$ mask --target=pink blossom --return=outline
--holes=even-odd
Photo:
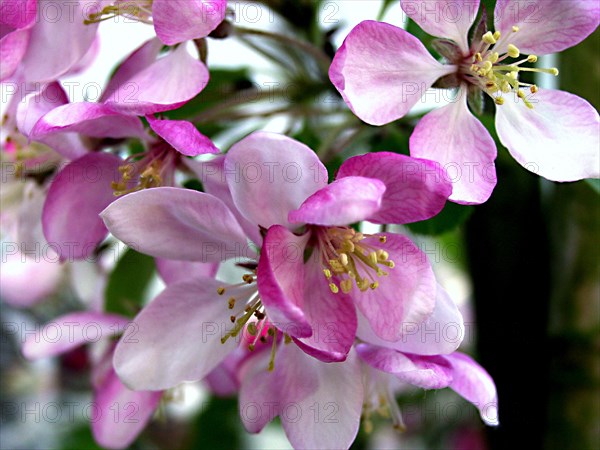
[[[365,122],[375,125],[385,124],[405,116],[437,80],[458,90],[455,101],[429,113],[419,122],[410,139],[411,156],[436,160],[445,167],[451,165],[459,168],[450,199],[459,203],[478,204],[488,199],[496,183],[495,167],[496,145],[486,129],[467,107],[467,97],[482,92],[493,98],[496,105],[496,129],[501,142],[518,162],[529,170],[551,180],[566,181],[600,177],[599,118],[597,111],[585,100],[566,92],[541,88],[518,81],[518,72],[533,71],[558,74],[557,68],[533,69],[523,65],[537,61],[537,55],[559,52],[579,43],[596,29],[600,20],[600,7],[596,0],[553,1],[539,0],[524,2],[501,0],[495,5],[495,32],[479,33],[469,46],[467,36],[475,18],[479,2],[436,0],[421,2],[401,0],[404,11],[428,33],[444,39],[438,42],[438,48],[447,60],[445,65],[434,59],[419,40],[402,29],[381,22],[363,21],[352,30],[337,53],[330,69],[330,78],[354,113]],[[456,8],[459,20],[447,20],[439,14],[424,12],[440,10],[447,7]],[[534,11],[532,18],[524,11]]]

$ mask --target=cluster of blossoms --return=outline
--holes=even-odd
[[[485,17],[474,26],[479,1],[452,2],[471,12],[454,23],[427,20],[411,1],[400,1],[404,12],[437,40],[444,62],[434,59],[420,41],[403,30],[381,22],[363,21],[351,31],[331,62],[328,76],[354,114],[371,125],[381,125],[403,118],[433,84],[457,90],[456,101],[423,116],[410,137],[410,156],[389,152],[368,153],[347,158],[333,175],[309,146],[284,135],[256,130],[223,152],[190,121],[166,118],[201,93],[211,81],[204,61],[188,52],[188,40],[202,50],[206,37],[227,20],[226,0],[82,1],[65,3],[64,22],[40,20],[44,1],[5,1],[1,8],[0,81],[18,86],[2,121],[2,180],[2,236],[15,242],[48,244],[60,265],[15,252],[2,266],[2,300],[25,308],[43,300],[57,290],[71,264],[101,254],[108,235],[153,258],[166,288],[131,319],[106,310],[103,297],[96,292],[83,311],[69,313],[53,321],[66,339],[44,342],[44,329],[26,339],[22,352],[31,359],[61,354],[91,342],[85,333],[70,334],[69,323],[99,325],[106,339],[94,354],[91,380],[103,420],[92,421],[95,439],[107,448],[126,448],[150,421],[166,392],[185,382],[204,380],[217,395],[238,393],[242,423],[249,432],[258,433],[277,416],[294,448],[349,448],[362,423],[369,430],[374,413],[390,416],[396,428],[405,427],[395,393],[405,384],[427,389],[451,388],[478,408],[485,424],[498,425],[498,402],[495,384],[484,369],[458,349],[465,331],[462,314],[436,278],[428,258],[408,236],[387,230],[389,225],[401,225],[431,219],[450,201],[465,204],[485,203],[495,187],[496,143],[471,111],[488,94],[496,106],[496,128],[500,140],[520,164],[551,180],[569,181],[600,176],[598,114],[586,101],[568,93],[543,89],[519,80],[520,72],[558,73],[557,69],[530,68],[541,54],[557,52],[580,42],[598,27],[600,12],[597,1],[539,2],[540,22],[533,27],[509,13],[509,1],[497,0],[493,31],[487,31]],[[96,32],[100,22],[119,15],[153,25],[156,35],[121,62],[97,102],[71,102],[58,80],[88,67],[97,52]],[[135,424],[111,421],[107,412],[116,401],[138,405]],[[475,167],[475,178],[451,181],[444,167],[450,162]],[[229,264],[244,272],[236,284],[216,277],[220,266]],[[311,406],[335,405],[335,420],[316,420]],[[450,341],[425,330],[444,329],[455,326],[457,338]],[[356,225],[366,221],[381,227],[379,233],[368,234]],[[202,191],[183,186],[186,176],[201,181]],[[281,408],[296,404],[302,413],[291,419]],[[251,417],[244,413],[249,405],[270,405]],[[106,283],[106,267],[97,271],[98,292]]]

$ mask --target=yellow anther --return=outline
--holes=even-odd
[[[363,278],[361,279],[357,279],[357,285],[359,289],[363,292],[367,290],[369,286],[369,281]]]
[[[230,297],[228,301],[228,307],[229,309],[233,309],[235,305],[236,299],[234,297]]]
[[[378,289],[376,288],[380,285],[379,284],[378,282],[374,282],[372,283],[371,283],[369,287],[373,290]]]
[[[395,262],[391,260],[386,260],[388,261],[381,261],[380,264],[384,265],[390,268],[391,269],[395,267]],[[387,273],[385,272],[382,273],[385,275],[387,275]]]
[[[507,52],[510,57],[515,58],[516,58],[520,56],[520,52],[518,48],[512,44],[510,44],[509,43]]]
[[[332,277],[331,271],[328,269],[323,269],[323,272],[326,278],[329,279]]]
[[[499,31],[495,31],[493,35],[493,37],[496,41],[500,39],[501,35],[501,32]]]
[[[483,69],[486,73],[491,70],[493,66],[492,62],[488,60],[483,63]]]
[[[336,294],[340,291],[339,290],[338,286],[333,283],[331,283],[330,282],[329,287],[332,292],[332,293]]]
[[[350,279],[345,279],[340,282],[340,286],[343,293],[348,294],[352,289],[352,280]]]
[[[344,267],[348,266],[349,263],[348,256],[346,253],[341,253],[339,257],[339,261],[343,267]]]
[[[492,52],[490,56],[489,57],[489,61],[493,62],[491,63],[496,63],[498,61],[499,57],[499,53],[497,52]]]
[[[549,73],[555,76],[558,76],[559,74],[559,70],[556,68],[551,68],[550,70],[549,68]]]
[[[233,323],[235,323],[236,319],[236,316],[232,315],[230,317],[230,321]]]
[[[524,93],[520,88],[517,92],[518,97],[522,99],[525,99],[526,97],[525,93]]]
[[[494,100],[497,105],[503,105],[504,103],[504,98],[499,96],[500,97],[496,97]]]
[[[475,56],[475,60],[478,62],[482,62],[483,60],[481,53],[477,52],[474,56]]]
[[[379,239],[380,243],[386,243],[387,239],[387,236],[383,235],[378,237],[380,238]]]
[[[389,253],[384,250],[380,249],[377,252],[378,261],[380,262],[385,261],[389,258]]]
[[[519,31],[521,29],[517,26],[513,26],[512,29],[513,32],[515,33]]]
[[[218,295],[223,295],[225,292],[225,287],[221,287],[223,286],[219,287],[218,286],[217,291]]]
[[[376,266],[378,262],[378,257],[377,252],[373,251],[374,252],[370,252],[368,256],[370,261],[373,266]]]
[[[527,57],[527,61],[530,63],[534,63],[537,62],[538,58],[536,55],[530,55]]]
[[[532,85],[530,88],[530,92],[533,94],[537,93],[539,89],[538,88],[536,85]]]
[[[341,249],[346,252],[351,253],[355,250],[355,246],[353,242],[350,240],[344,240],[342,244],[342,248]]]
[[[500,90],[504,93],[506,93],[510,92],[511,88],[509,81],[503,80],[500,86]]]
[[[250,284],[254,282],[254,278],[253,275],[248,274],[244,274],[242,278],[245,283]]]
[[[258,331],[255,322],[250,322],[247,327],[247,329],[248,333],[252,336],[256,336]]]

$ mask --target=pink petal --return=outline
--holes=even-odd
[[[226,156],[224,170],[234,203],[241,213],[251,222],[267,228],[275,224],[283,225],[292,230],[299,225],[288,223],[288,213],[296,209],[312,194],[327,185],[327,171],[314,152],[304,144],[282,135],[264,132],[255,132],[231,147]]]
[[[132,83],[126,83],[138,73],[150,66],[154,63],[159,55],[163,45],[158,39],[154,38],[146,42],[129,55],[119,66],[115,73],[111,78],[100,99],[100,102],[104,102],[107,99],[117,90],[121,87],[129,87],[129,95],[137,88]]]
[[[155,0],[152,5],[152,13],[155,30],[158,37],[167,45],[171,45],[186,41],[205,37],[219,25],[224,20],[227,4],[226,0]]]
[[[507,97],[504,105],[496,107],[496,128],[500,139],[515,159],[528,170],[553,181],[574,181],[586,178],[600,178],[600,123],[598,113],[586,100],[569,93],[561,91],[541,89],[530,99],[535,109],[528,109],[519,98]]]
[[[96,407],[91,410],[93,435],[97,443],[104,447],[111,449],[123,449],[128,447],[142,431],[150,420],[159,404],[163,392],[139,391],[132,391],[123,385],[112,368],[103,382],[96,390],[93,403]]]
[[[383,249],[389,253],[389,260],[394,261],[395,267],[391,269],[384,267],[389,276],[378,277],[373,273],[380,285],[375,289],[368,289],[362,293],[355,285],[349,294],[355,301],[360,311],[367,319],[376,335],[387,341],[399,341],[402,337],[408,324],[419,324],[428,318],[434,312],[436,293],[436,282],[430,265],[426,255],[417,248],[407,237],[392,233],[386,233],[386,243],[381,243],[377,234],[360,242],[375,248]]]
[[[345,361],[355,339],[357,324],[356,311],[351,298],[340,291],[336,294],[332,293],[329,287],[329,282],[322,272],[320,257],[315,249],[310,259],[306,262],[304,270],[305,274],[304,285],[310,288],[305,289],[303,307],[304,316],[311,326],[313,333],[309,338],[294,339],[298,346],[308,354],[324,362]]]
[[[202,91],[208,82],[209,74],[207,69],[202,62],[192,57],[186,50],[186,45],[182,44],[176,49],[139,72],[118,88],[104,103],[114,110],[129,115],[147,115],[178,108]]]
[[[419,100],[424,93],[439,78],[457,70],[454,66],[440,64],[433,58],[419,40],[402,29],[385,23],[372,21],[363,21],[352,30],[336,54],[329,71],[329,77],[352,111],[362,120],[373,125],[383,125],[404,116]]]
[[[574,1],[554,0],[498,0],[495,7],[494,18],[496,30],[500,31],[504,36],[494,50],[503,53],[510,42],[514,45],[523,53],[544,54],[559,52],[577,44],[587,37],[597,28],[600,21],[600,3],[595,0],[578,0]],[[512,26],[518,26],[520,30],[516,33],[512,32]]]
[[[66,92],[58,82],[54,82],[46,85],[38,92],[27,96],[19,105],[17,111],[17,124],[20,132],[27,136],[29,136],[36,123],[40,118],[53,109],[69,102]],[[87,150],[79,136],[75,133],[63,133],[55,135],[41,136],[37,140],[44,143],[69,160],[74,160],[86,154]]]
[[[429,159],[436,161],[444,168],[453,184],[452,194],[448,199],[463,204],[479,204],[485,202],[490,196],[497,182],[494,161],[497,155],[495,143],[490,135],[478,119],[468,110],[465,98],[465,90],[461,89],[459,96],[456,100],[448,105],[430,112],[419,121],[410,138],[410,148],[411,156]]]
[[[402,224],[424,220],[432,217],[441,211],[452,191],[452,185],[447,179],[446,173],[436,162],[414,158],[390,152],[378,152],[359,156],[351,157],[342,164],[337,174],[337,179],[350,176],[356,176],[367,177],[381,180],[385,185],[386,189],[379,210],[367,217],[370,222],[384,224],[395,223]]]
[[[152,129],[162,138],[174,148],[184,155],[189,156],[195,156],[208,153],[220,153],[220,151],[209,138],[199,132],[195,126],[191,122],[180,120],[159,120],[150,115],[146,117]]]
[[[103,104],[87,102],[65,104],[55,108],[40,118],[31,131],[30,138],[38,140],[49,134],[61,132],[75,132],[92,137],[104,138],[108,137],[114,138],[138,137],[145,140],[147,135],[140,120],[136,117],[126,116],[112,110]]]
[[[197,277],[202,278],[214,278],[217,272],[219,264],[217,263],[207,263],[187,261],[174,260],[159,258],[155,259],[157,270],[163,280],[167,284],[173,284],[180,281],[184,281],[188,279],[193,279]]]
[[[48,250],[33,257],[25,255],[19,251],[17,243],[3,242],[3,257],[0,266],[0,289],[2,296],[2,300],[6,303],[16,307],[30,307],[48,298],[58,287],[62,279],[63,268],[54,252],[44,246]],[[24,250],[36,248],[27,246]]]
[[[20,29],[8,33],[0,38],[0,82],[8,80],[16,71],[20,64],[27,49],[27,46],[29,42],[30,33],[30,29]]]
[[[130,333],[125,333],[115,350],[114,365],[118,375],[128,387],[138,390],[160,390],[173,387],[182,382],[200,380],[216,367],[237,345],[236,338],[229,338],[225,343],[221,343],[221,338],[234,327],[229,320],[228,297],[233,295],[240,300],[244,299],[244,291],[238,287],[227,287],[227,297],[219,296],[216,289],[225,285],[213,279],[195,279],[170,285],[135,318]]]
[[[290,357],[283,361],[290,369],[289,383],[282,399],[283,408],[280,417],[282,425],[291,444],[295,449],[336,449],[349,448],[354,441],[359,427],[364,397],[361,368],[356,354],[352,351],[348,354],[347,360],[343,362],[326,364],[304,355],[292,346],[288,345]],[[317,388],[307,396],[291,386],[300,386],[310,381],[317,384]]]
[[[87,343],[97,342],[123,332],[127,326],[129,320],[118,315],[87,311],[71,313],[60,317],[46,324],[34,334],[27,334],[22,349],[24,356],[29,359],[35,359],[59,355]]]
[[[114,155],[107,153],[90,153],[76,160],[64,167],[53,180],[49,190],[42,214],[42,221],[44,233],[47,240],[54,248],[63,260],[69,260],[85,258],[93,253],[96,247],[106,236],[108,232],[98,214],[115,199],[111,183],[120,181],[120,174],[117,169],[122,163],[121,159]]]
[[[94,0],[82,0],[70,2],[41,2],[35,24],[31,29],[30,39],[27,51],[22,61],[26,80],[30,82],[55,80],[65,73],[85,56],[95,39],[98,23],[90,24],[85,24],[84,20],[90,12],[94,11],[98,1]]]
[[[437,37],[450,39],[457,43],[465,56],[469,54],[468,33],[477,15],[479,8],[479,0],[422,0],[418,1],[408,0],[401,0],[401,6],[405,13],[419,25],[427,33]]]
[[[498,402],[495,384],[492,378],[481,366],[468,356],[460,352],[456,352],[452,354],[443,356],[452,366],[453,372],[453,380],[450,387],[467,400],[474,404],[479,409],[482,419],[486,424],[494,426],[499,425],[498,416]]]
[[[321,449],[348,448],[354,440],[358,431],[363,401],[363,392],[361,368],[357,357],[352,351],[345,362],[326,364],[307,356],[294,345],[283,345],[276,355],[274,372],[267,371],[268,354],[259,355],[249,360],[242,372],[242,384],[240,392],[240,416],[246,429],[253,433],[258,432],[278,414],[288,438],[294,448]]]
[[[186,158],[182,159],[182,162],[195,173],[202,183],[205,192],[215,196],[225,203],[234,215],[246,234],[257,247],[260,247],[262,243],[262,237],[258,225],[247,220],[240,212],[235,205],[229,188],[224,170],[224,166],[225,156],[220,156],[208,161],[198,161]]]
[[[186,189],[167,187],[158,187],[128,194],[120,198],[102,212],[101,216],[111,233],[137,251],[161,258],[205,262],[217,262],[233,257],[252,256],[253,252],[248,246],[246,237],[229,209],[218,199],[208,194]]]
[[[291,336],[296,337],[308,337],[312,335],[312,330],[305,318],[302,310],[304,297],[304,253],[310,234],[299,236],[294,235],[284,227],[275,224],[268,231],[264,240],[257,271],[257,281],[261,300],[266,308],[269,319],[276,327]]]
[[[376,213],[380,209],[386,186],[382,181],[358,176],[351,176],[339,179],[321,189],[305,200],[298,209],[289,213],[288,220],[293,223],[306,223],[318,225],[337,226],[343,226],[364,220]]]
[[[438,284],[435,308],[430,317],[425,321],[418,323],[403,323],[402,338],[395,342],[386,341],[378,337],[373,331],[365,317],[359,311],[358,316],[358,324],[357,337],[367,343],[407,353],[422,355],[435,355],[452,353],[459,347],[465,335],[463,318],[456,305],[443,288]]]
[[[402,381],[425,389],[440,389],[449,386],[452,381],[452,367],[443,357],[435,356],[425,356],[409,355],[390,349],[375,346],[368,344],[358,344],[356,347],[357,352],[364,361],[372,367],[379,370],[393,375]]]

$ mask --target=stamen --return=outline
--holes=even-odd
[[[272,372],[274,369],[274,363],[276,347],[277,337],[277,331],[279,331],[275,328],[273,327],[268,329],[268,334],[273,337],[271,338],[273,339],[270,358],[268,367],[268,371]]]
[[[489,31],[482,36],[482,41],[486,43],[487,44],[492,45],[496,43],[496,40],[493,35],[490,31]]]
[[[508,47],[508,55],[513,58],[516,58],[520,56],[520,52],[518,48],[512,44],[509,44]]]

